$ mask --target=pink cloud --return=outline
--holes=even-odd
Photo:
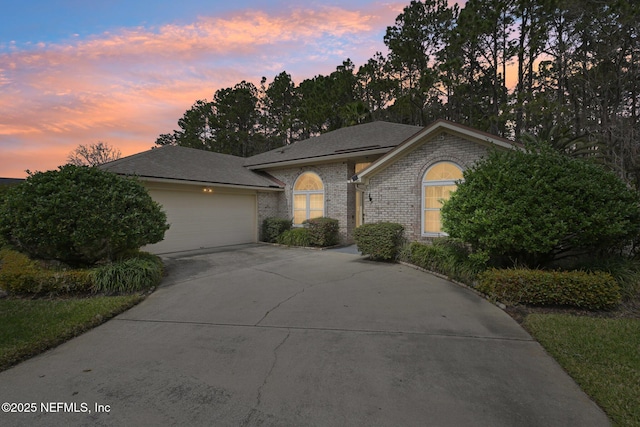
[[[392,25],[405,3],[397,3],[371,4],[361,10],[339,7],[306,8],[301,6],[271,14],[259,11],[241,11],[221,17],[204,17],[185,25],[169,24],[155,28],[127,28],[61,44],[37,44],[23,48],[12,45],[0,55],[0,176],[23,177],[25,169],[36,170],[52,169],[65,162],[67,156],[77,145],[105,141],[128,155],[150,148],[160,133],[172,132],[182,114],[198,99],[211,99],[215,90],[247,80],[257,84],[263,75],[270,79],[284,69],[298,80],[329,72],[349,56],[358,66],[383,47],[382,35],[387,25]]]

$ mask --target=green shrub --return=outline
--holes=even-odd
[[[471,253],[468,247],[460,242],[449,238],[439,238],[433,240],[433,244],[423,244],[416,242],[411,243],[407,250],[406,261],[417,266],[445,275],[450,278],[471,285],[478,274],[486,269],[486,264],[488,257],[483,253]]]
[[[158,285],[162,279],[163,271],[163,264],[159,257],[146,253],[142,252],[134,257],[113,262],[109,264],[94,268],[91,273],[94,284],[93,291],[108,294],[116,294],[136,292],[150,289]]]
[[[551,305],[572,306],[594,310],[615,308],[621,301],[620,288],[615,280],[610,274],[603,272],[588,273],[581,271],[547,271],[527,269],[489,269],[479,275],[477,289],[491,297],[509,304]]]
[[[464,172],[464,179],[442,208],[443,229],[451,236],[471,244],[474,250],[486,251],[493,260],[502,259],[507,264],[535,267],[545,265],[567,253],[587,252],[619,245],[632,240],[640,230],[640,208],[638,194],[631,190],[614,174],[593,163],[565,156],[546,146],[534,151],[524,152],[517,150],[506,152],[493,152],[486,158]]]
[[[48,268],[41,266],[39,262],[33,260],[24,254],[10,249],[1,249],[0,254],[0,287],[9,293],[27,295],[58,295],[84,293],[90,291],[93,283],[89,270],[83,269],[78,270],[74,269]]]
[[[293,228],[286,231],[280,235],[277,239],[277,243],[289,246],[300,246],[307,247],[312,245],[312,239],[308,229],[304,228]]]
[[[354,230],[354,237],[359,251],[364,255],[369,255],[373,259],[390,260],[395,259],[398,254],[403,238],[403,226],[397,223],[383,222],[378,223],[364,224]]]
[[[279,236],[286,231],[291,229],[292,225],[292,220],[290,219],[274,217],[264,218],[262,225],[262,240],[265,242],[273,243],[277,241],[278,236]]]
[[[601,271],[611,274],[619,285],[621,294],[623,300],[627,301],[636,297],[640,291],[640,260],[629,258],[622,256],[602,257],[589,257],[581,260],[577,263],[573,265],[573,269],[589,272],[594,272]]]
[[[70,265],[80,266],[93,265],[99,261],[116,259],[123,252],[162,240],[167,229],[166,216],[159,204],[152,200],[145,188],[135,179],[124,178],[97,168],[66,165],[58,170],[32,174],[23,182],[11,188],[6,194],[0,209],[0,233],[10,243],[33,258],[60,261]]]
[[[327,247],[335,245],[339,243],[339,221],[335,219],[324,217],[310,219],[304,222],[305,227],[309,230],[309,234],[311,239],[311,244],[315,246]]]

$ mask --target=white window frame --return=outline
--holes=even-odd
[[[310,201],[311,195],[322,195],[323,202],[322,211],[322,216],[327,216],[325,215],[326,209],[326,202],[324,198],[324,192],[325,185],[322,179],[317,173],[313,172],[305,172],[300,174],[294,183],[292,195],[291,205],[294,224],[293,222],[293,227],[301,227],[303,223],[295,224],[295,203],[296,195],[303,195],[306,197],[305,206],[305,220],[310,219]],[[308,174],[315,175],[322,185],[322,190],[297,190],[295,189],[298,182],[301,178]]]
[[[420,193],[421,201],[421,223],[420,227],[422,237],[441,237],[448,236],[448,234],[442,231],[438,232],[425,232],[425,213],[427,210],[440,212],[441,208],[425,208],[425,188],[432,186],[442,186],[457,185],[457,183],[463,181],[458,179],[454,180],[441,180],[425,181],[425,178],[432,168],[444,163],[447,163],[454,166],[463,172],[463,168],[451,161],[440,161],[431,165],[422,176],[421,195]]]

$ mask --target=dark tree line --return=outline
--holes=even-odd
[[[372,120],[383,120],[424,126],[437,118],[444,118],[507,138],[547,140],[568,154],[598,155],[636,188],[640,187],[640,2],[633,0],[468,0],[462,9],[443,0],[411,1],[383,36],[388,53],[377,52],[367,63],[357,67],[348,59],[327,76],[319,75],[295,85],[288,73],[282,71],[269,84],[264,77],[258,86],[244,81],[231,88],[217,90],[212,101],[198,100],[178,122],[179,130],[159,136],[157,145],[175,144],[245,156],[251,155],[321,133]]]

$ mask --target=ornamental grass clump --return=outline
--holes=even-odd
[[[107,295],[128,293],[144,291],[156,287],[161,281],[163,274],[163,264],[159,257],[146,253],[142,252],[132,257],[117,261],[92,269],[91,274],[93,282],[93,291],[97,293],[102,293]]]
[[[306,247],[311,246],[312,242],[312,238],[310,234],[308,229],[304,228],[293,228],[286,231],[279,235],[276,243],[289,246],[299,246]]]
[[[416,242],[412,242],[408,247],[405,252],[404,260],[421,268],[445,275],[450,278],[464,283],[470,285],[474,282],[478,274],[487,268],[486,264],[488,260],[488,256],[483,253],[472,253],[469,247],[463,243],[450,238],[438,238],[433,240],[431,244],[425,244]]]

